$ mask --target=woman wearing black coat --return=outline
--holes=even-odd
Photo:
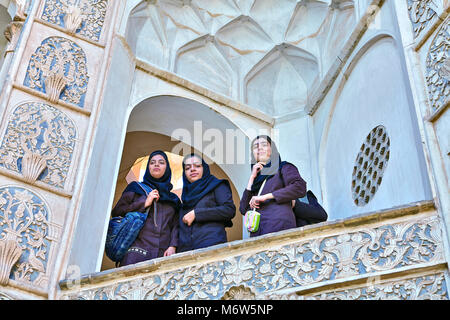
[[[144,225],[140,231],[137,238],[128,250],[120,263],[120,267],[160,257],[173,255],[176,251],[178,239],[178,211],[181,203],[177,195],[172,192],[171,175],[171,170],[169,161],[165,152],[158,150],[151,153],[142,183],[134,182],[130,183],[124,191],[121,197],[112,211],[112,217],[124,216],[129,212],[135,211],[144,212],[148,211],[149,213]],[[145,191],[139,184],[146,185],[151,191],[147,196]]]
[[[233,217],[235,216],[236,208],[233,201],[231,189],[228,180],[220,180],[211,174],[208,164],[198,155],[194,154],[190,154],[183,159],[183,178],[182,207],[180,210],[178,252],[182,252],[212,246],[218,244],[227,242],[225,227],[231,227]]]

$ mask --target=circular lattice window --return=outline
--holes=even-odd
[[[363,206],[369,203],[375,194],[381,184],[383,175],[390,157],[390,140],[385,127],[383,126],[378,126],[372,130],[361,147],[356,159],[352,177],[352,196],[354,201],[357,206]]]

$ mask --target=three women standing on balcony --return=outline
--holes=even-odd
[[[209,165],[198,154],[189,154],[183,158],[183,176],[182,205],[179,217],[179,233],[178,252],[182,252],[212,246],[218,244],[227,242],[225,227],[231,227],[233,217],[235,216],[236,208],[233,201],[231,189],[228,180],[220,180],[210,173]]]
[[[169,256],[175,253],[178,245],[178,214],[181,203],[177,195],[171,192],[173,186],[170,182],[171,178],[171,170],[167,155],[162,151],[158,150],[151,153],[143,179],[143,183],[150,187],[153,190],[147,195],[137,182],[130,183],[123,192],[121,197],[112,211],[112,217],[125,216],[126,213],[134,211],[144,212],[148,209],[148,216],[137,238],[128,250],[119,265],[123,266],[164,256]]]
[[[256,232],[252,232],[249,236],[253,237],[296,227],[296,222],[292,207],[293,200],[306,196],[306,182],[302,179],[296,166],[286,161],[282,161],[275,144],[269,136],[262,135],[257,137],[252,141],[251,160],[251,173],[247,187],[244,191],[240,203],[240,211],[244,216],[249,209],[256,209],[260,214],[259,228]],[[259,196],[257,194],[262,186],[262,189]]]

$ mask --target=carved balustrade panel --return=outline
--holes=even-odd
[[[305,297],[305,299],[319,300],[447,300],[449,299],[444,273],[434,275],[424,276],[409,279],[377,284],[376,283],[370,284],[366,287],[357,288],[342,290]]]
[[[301,293],[281,294],[276,293],[258,296],[257,299],[272,300],[449,300],[449,296],[445,279],[445,273],[440,273],[427,275],[398,280],[383,281],[379,278],[369,278],[364,285],[356,286],[349,288],[337,289],[315,294],[301,295]]]
[[[266,292],[305,286],[324,281],[339,279],[381,271],[387,271],[422,263],[435,263],[444,261],[443,255],[441,231],[438,217],[429,217],[423,220],[405,222],[373,228],[364,228],[359,231],[309,240],[266,250],[260,252],[235,256],[219,261],[191,266],[162,274],[146,276],[130,281],[125,280],[109,286],[78,291],[65,297],[71,299],[218,299],[236,294],[236,290],[229,292],[230,288],[242,286],[249,289],[246,295],[250,293],[260,295]]]

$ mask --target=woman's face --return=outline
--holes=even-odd
[[[202,178],[203,172],[202,160],[195,156],[192,157],[188,158],[187,158],[184,163],[184,167],[185,173],[187,180],[191,183],[196,181]]]
[[[266,165],[269,160],[272,152],[272,151],[270,143],[264,138],[260,138],[256,140],[255,140],[252,146],[252,149],[253,155],[257,162],[264,162]]]
[[[163,156],[159,154],[157,154],[150,159],[149,164],[149,169],[150,173],[153,178],[158,179],[162,177],[166,171],[167,163]]]

